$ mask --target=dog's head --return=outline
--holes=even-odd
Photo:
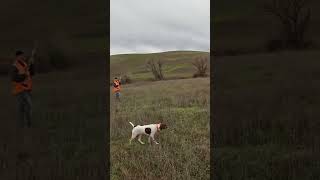
[[[159,129],[162,130],[167,128],[167,125],[164,123],[160,123],[160,125]]]

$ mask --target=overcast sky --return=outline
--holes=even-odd
[[[209,51],[210,45],[210,0],[111,0],[111,5],[110,9],[111,17],[110,38],[111,54],[138,53],[144,53],[178,50],[194,50]]]

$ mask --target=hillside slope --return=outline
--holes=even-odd
[[[116,76],[120,76],[127,75],[133,80],[148,80],[153,78],[152,73],[148,72],[146,67],[146,63],[149,59],[156,58],[163,60],[164,64],[164,74],[165,78],[187,78],[191,77],[195,71],[194,67],[191,63],[195,58],[201,56],[205,56],[209,57],[209,52],[189,51],[170,51],[172,52],[167,52],[147,54],[130,54],[116,55],[112,55],[110,61],[110,79]]]

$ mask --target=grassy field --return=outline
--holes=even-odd
[[[288,51],[285,52],[227,57],[217,57],[215,63],[216,67],[214,101],[212,105],[214,109],[214,153],[215,179],[223,180],[228,179],[250,179],[254,180],[281,179],[289,179],[293,180],[304,179],[318,179],[320,166],[319,145],[320,133],[319,135],[320,79],[319,73],[320,65],[318,59],[320,51],[306,51],[296,52]]]
[[[198,78],[196,79],[179,79],[160,81],[148,81],[135,79],[135,83],[123,85],[122,92],[121,102],[115,102],[114,94],[110,94],[111,98],[110,102],[111,106],[110,134],[111,162],[111,179],[118,179],[209,179],[210,173],[210,168],[209,117],[210,113],[209,109],[210,105],[209,95],[210,93],[209,78]],[[130,121],[136,124],[148,124],[161,122],[160,120],[168,124],[168,129],[162,131],[156,138],[161,144],[151,146],[147,144],[142,145],[135,140],[130,146],[129,141],[132,128],[128,122]],[[124,61],[117,62],[115,59],[111,63],[111,74],[115,73],[117,67],[123,67],[128,64]],[[139,62],[130,62],[135,65],[125,67],[131,72],[139,70],[131,67],[139,67]],[[147,138],[143,136],[143,141],[147,143]],[[187,54],[181,57],[181,59],[186,58]],[[139,59],[142,64],[144,59]],[[187,76],[192,76],[192,70],[191,73]]]
[[[2,88],[0,88],[1,124],[1,147],[7,147],[1,150],[0,161],[4,163],[8,162],[8,167],[1,166],[0,175],[0,179],[10,179],[9,174],[12,170],[20,176],[25,178],[33,176],[37,179],[73,179],[78,176],[82,179],[94,179],[106,172],[104,165],[106,156],[105,151],[106,140],[105,136],[107,123],[105,109],[106,103],[105,96],[105,77],[104,60],[97,59],[96,63],[101,62],[99,66],[96,64],[83,67],[78,67],[67,71],[53,72],[45,74],[37,74],[34,78],[33,105],[33,127],[28,130],[16,129],[16,100],[11,94],[11,85],[8,77],[0,77]],[[26,143],[21,142],[25,137]]]

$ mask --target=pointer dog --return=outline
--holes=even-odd
[[[130,145],[131,143],[131,141],[137,137],[138,135],[138,140],[141,144],[145,144],[145,143],[141,141],[141,136],[144,134],[149,136],[149,137],[148,141],[150,145],[151,144],[151,140],[157,144],[159,144],[154,138],[155,133],[161,131],[159,130],[166,129],[167,127],[167,125],[163,123],[155,124],[146,125],[140,126],[142,125],[137,125],[135,126],[132,122],[128,122],[132,125],[133,129],[132,130],[132,135],[130,141]]]

